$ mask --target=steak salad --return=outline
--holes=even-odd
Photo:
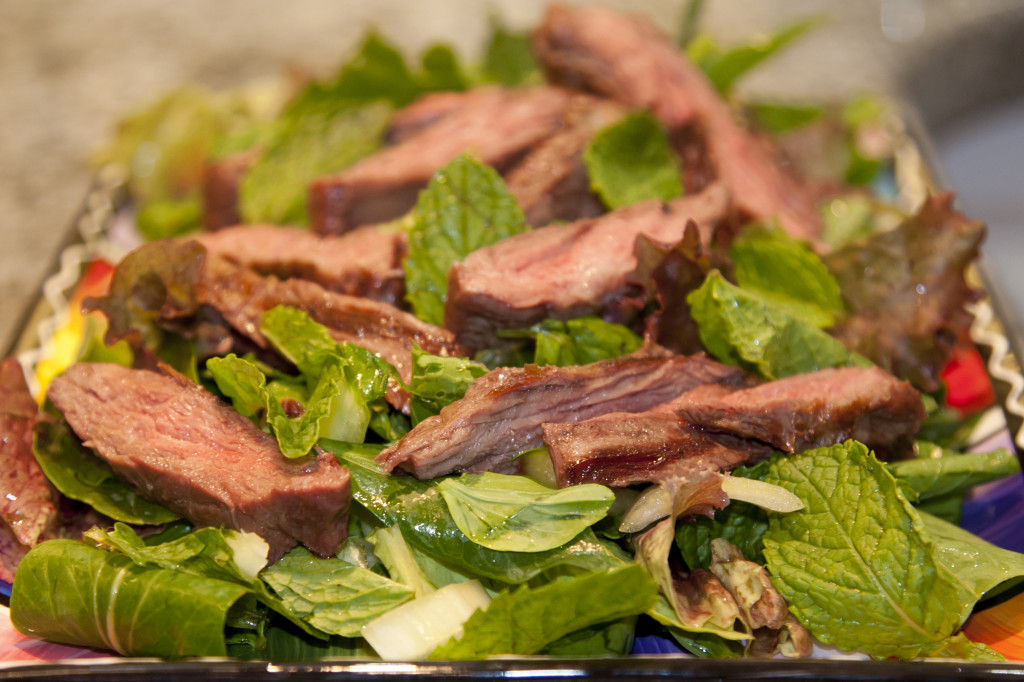
[[[15,360],[0,364],[0,456],[4,461],[0,579],[13,583],[10,620],[25,635],[128,655],[165,657],[220,656],[281,660],[347,655],[391,659],[476,659],[499,655],[603,656],[628,654],[638,633],[655,633],[698,657],[804,657],[820,644],[879,658],[999,659],[1000,654],[961,632],[974,607],[1024,579],[1024,556],[989,544],[955,525],[966,488],[1020,471],[1014,452],[961,455],[963,416],[944,404],[941,376],[954,353],[969,350],[967,305],[977,294],[964,279],[984,233],[941,193],[908,210],[881,194],[893,160],[867,157],[857,137],[882,118],[843,116],[830,107],[739,104],[729,90],[737,69],[769,55],[762,47],[724,50],[703,37],[681,50],[644,18],[602,8],[555,6],[529,37],[497,27],[483,67],[469,70],[443,45],[431,49],[417,68],[375,34],[333,79],[311,83],[286,99],[274,120],[239,123],[236,111],[187,190],[129,183],[139,230],[149,241],[119,261],[105,289],[84,302],[95,324],[81,327],[77,360],[49,382],[38,407]],[[772,43],[778,48],[803,29],[790,27]]]

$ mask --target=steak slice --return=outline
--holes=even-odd
[[[590,482],[615,487],[624,487],[643,482],[654,482],[679,474],[680,470],[727,471],[750,461],[759,461],[771,455],[773,449],[760,443],[724,434],[709,433],[680,419],[669,403],[636,414],[615,412],[576,422],[542,424],[543,440],[549,451],[557,483],[561,488]]]
[[[527,151],[562,127],[567,108],[573,96],[568,91],[552,87],[512,90],[489,87],[475,90],[464,97],[462,105],[423,130],[394,145],[365,158],[343,171],[314,181],[310,188],[309,205],[311,224],[316,232],[323,234],[339,234],[361,225],[385,222],[399,217],[412,208],[419,193],[437,169],[463,152],[469,151],[502,173],[518,162]]]
[[[474,97],[470,92],[433,92],[425,95],[403,108],[396,111],[392,117],[386,139],[387,144],[392,145],[401,143],[428,128],[462,107]]]
[[[340,236],[320,236],[302,228],[255,225],[232,227],[193,237],[211,253],[266,275],[274,275],[284,279],[294,277],[313,281],[332,291],[352,296],[360,296],[395,305],[401,304],[404,296],[404,273],[401,262],[407,250],[407,237],[402,231],[366,226]]]
[[[527,365],[523,368],[502,368],[494,370],[474,381],[462,399],[443,408],[440,414],[424,419],[399,441],[379,454],[377,460],[387,472],[400,468],[423,480],[458,471],[514,470],[513,456],[542,444],[542,423],[563,422],[587,419],[610,412],[640,412],[671,400],[686,390],[705,383],[737,382],[742,379],[742,370],[720,364],[702,355],[674,356],[666,352],[643,352],[581,366],[564,367]]]
[[[557,221],[573,221],[602,214],[605,209],[599,198],[591,191],[589,175],[583,157],[584,151],[598,132],[622,118],[626,108],[611,100],[580,95],[574,98],[566,116],[566,127],[542,142],[505,176],[505,180],[510,192],[515,196],[529,224],[538,227]]]
[[[257,533],[269,543],[271,562],[300,542],[320,556],[334,556],[347,536],[347,512],[350,500],[349,472],[329,453],[289,461],[281,453],[275,440],[201,387],[185,379],[103,363],[77,363],[51,383],[48,395],[80,438],[113,468],[114,472],[145,497],[202,526],[221,526]]]
[[[203,210],[202,221],[204,230],[213,231],[238,224],[242,221],[239,208],[239,188],[245,173],[262,157],[262,150],[253,148],[208,161],[204,165],[201,185]]]
[[[635,204],[592,219],[584,219],[568,225],[553,225],[510,237],[472,252],[460,263],[454,264],[449,272],[444,326],[453,331],[461,343],[473,349],[491,348],[499,343],[496,333],[500,329],[524,327],[549,317],[563,319],[604,312],[621,301],[629,286],[627,278],[638,267],[633,245],[640,234],[663,243],[676,243],[682,239],[687,223],[692,220],[707,233],[715,222],[724,217],[728,209],[728,197],[722,186],[713,186],[699,194],[675,199],[667,204],[654,200]]]
[[[0,471],[0,516],[9,528],[17,542],[28,547],[34,546],[44,533],[54,529],[58,521],[57,496],[41,469],[33,453],[33,430],[38,408],[29,390],[20,364],[17,359],[10,357],[0,362]]]
[[[822,230],[811,191],[781,169],[754,136],[737,124],[728,106],[705,77],[646,17],[625,15],[600,6],[580,7],[554,6],[549,9],[542,25],[534,33],[534,48],[552,81],[608,96],[629,106],[649,108],[671,131],[698,122],[704,130],[707,144],[720,180],[726,184],[741,211],[756,220],[779,219],[784,229],[797,238],[816,240]]]
[[[196,290],[197,303],[212,307],[234,328],[261,348],[268,348],[268,343],[259,330],[260,322],[265,312],[279,305],[290,306],[301,310],[328,329],[334,339],[340,342],[349,342],[369,350],[394,366],[403,380],[408,383],[411,378],[411,352],[414,345],[433,355],[466,356],[449,331],[429,324],[386,303],[335,293],[311,281],[296,279],[280,280],[272,276],[265,277],[220,258],[208,254]],[[388,401],[403,411],[408,411],[408,394],[395,384],[391,384]]]
[[[864,368],[850,367],[799,374],[721,396],[702,394],[683,396],[675,403],[675,412],[680,418],[709,429],[726,431],[742,437],[756,439],[790,453],[831,445],[851,438],[860,441],[884,457],[901,456],[910,451],[913,438],[925,413],[919,394],[908,382],[902,382],[878,367]]]

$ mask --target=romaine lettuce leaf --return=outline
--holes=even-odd
[[[407,297],[418,317],[433,324],[442,325],[447,291],[447,277],[450,266],[476,249],[529,229],[521,210],[496,171],[464,153],[437,171],[426,189],[421,193],[415,209],[415,220],[409,234],[409,254],[404,263],[409,293]]]
[[[803,500],[805,509],[786,515],[770,515],[769,528],[764,536],[764,554],[775,585],[788,601],[792,613],[822,642],[833,644],[844,650],[860,649],[878,658],[964,655],[964,643],[953,636],[973,606],[937,559],[939,553],[927,527],[883,465],[860,443],[852,442],[772,459],[766,480],[789,489]],[[971,647],[966,653],[977,655],[979,651]]]
[[[52,404],[47,401],[42,409],[53,419],[39,419],[36,427],[33,448],[36,459],[47,478],[64,496],[86,503],[98,512],[115,520],[135,524],[161,524],[173,521],[179,517],[165,508],[141,497],[118,478],[107,463],[83,446]]]
[[[583,156],[590,179],[591,188],[611,210],[649,199],[667,200],[681,196],[683,191],[680,169],[681,162],[672,149],[668,139],[657,120],[649,112],[636,112],[600,131],[587,146]]]
[[[657,588],[641,567],[634,563],[620,567],[573,577],[561,577],[538,587],[523,586],[495,597],[485,611],[478,611],[465,623],[463,636],[438,647],[431,655],[431,659],[480,659],[494,654],[531,655],[572,632],[597,624],[645,612],[657,596]]]
[[[553,490],[526,477],[484,472],[442,479],[437,487],[459,529],[473,542],[493,550],[515,552],[540,552],[555,549],[565,544],[605,516],[614,500],[613,491],[601,485],[586,484]]]
[[[321,444],[325,449],[335,452],[340,462],[350,469],[353,498],[382,523],[400,528],[410,545],[453,568],[480,577],[510,584],[523,583],[551,569],[576,571],[599,570],[620,565],[628,560],[621,552],[597,540],[588,529],[563,546],[547,551],[530,553],[497,551],[480,546],[468,539],[455,523],[435,483],[420,481],[410,476],[384,474],[372,459],[384,446],[365,444],[356,446],[325,440]]]
[[[22,633],[60,643],[112,650],[124,655],[153,656],[171,659],[196,656],[226,656],[225,629],[229,609],[251,591],[246,587],[235,583],[192,575],[172,570],[139,566],[126,556],[70,540],[53,540],[41,544],[28,553],[20,563],[10,602],[12,624]]]
[[[313,626],[326,633],[348,637],[358,637],[363,625],[396,606],[413,598],[413,589],[365,569],[335,558],[322,559],[315,557],[305,548],[296,547],[277,562],[264,570],[261,576],[287,607]]]

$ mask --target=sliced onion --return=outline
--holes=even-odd
[[[643,491],[623,518],[619,528],[620,531],[629,533],[638,532],[672,513],[672,496],[666,488],[659,484],[655,484]]]
[[[250,580],[255,580],[258,575],[266,566],[268,561],[269,545],[262,537],[255,533],[240,531],[227,531],[224,537],[232,552],[234,561],[243,576]]]
[[[747,502],[771,511],[787,513],[800,510],[804,506],[800,498],[788,490],[780,486],[753,479],[728,476],[722,481],[721,488],[731,499]]]
[[[405,603],[380,616],[362,627],[362,635],[382,659],[390,661],[410,661],[423,659],[439,646],[453,637],[460,637],[463,632],[463,625],[477,609],[486,610],[491,598],[477,580],[448,585],[426,595]]]

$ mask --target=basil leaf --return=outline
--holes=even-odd
[[[69,540],[53,540],[41,544],[28,553],[20,563],[10,602],[12,624],[22,633],[60,643],[115,651],[123,655],[154,656],[170,659],[197,656],[226,656],[225,631],[228,610],[250,591],[241,585],[160,568],[147,568],[137,565],[128,557]]]
[[[55,407],[47,400],[42,409],[54,420],[38,419],[33,446],[35,457],[47,479],[65,496],[86,503],[98,512],[117,521],[140,525],[169,523],[179,518],[176,514],[143,498],[119,479],[107,463],[82,445]]]
[[[590,178],[591,188],[611,210],[649,199],[667,200],[683,195],[683,189],[680,173],[680,161],[673,151],[666,135],[655,118],[649,112],[636,112],[599,132],[586,148],[583,158]]]
[[[324,440],[321,445],[326,449],[334,451],[340,462],[350,468],[352,497],[383,524],[399,527],[410,545],[454,569],[505,583],[523,583],[551,569],[598,570],[621,565],[627,558],[610,546],[600,543],[589,529],[561,547],[541,552],[524,553],[492,550],[472,542],[457,526],[435,483],[420,481],[410,476],[384,474],[372,458],[385,446],[365,444],[360,446]]]
[[[285,605],[313,626],[326,633],[348,637],[359,637],[363,625],[392,608],[413,598],[413,592],[410,588],[368,570],[335,558],[323,559],[315,557],[305,548],[297,547],[262,572],[261,577],[275,592]]]
[[[476,249],[529,230],[521,210],[496,171],[467,155],[461,155],[437,171],[425,190],[421,193],[415,209],[415,220],[409,234],[409,254],[404,264],[409,292],[407,297],[418,317],[433,324],[442,325],[447,291],[447,277],[450,266]]]
[[[617,568],[586,574],[575,578],[562,577],[538,587],[523,587],[496,596],[485,611],[477,611],[465,624],[463,636],[438,647],[431,655],[430,659],[481,659],[494,654],[531,655],[572,632],[597,624],[644,612],[651,606],[657,596],[657,588],[641,567],[634,563]]]
[[[527,477],[484,472],[443,479],[437,485],[456,525],[472,542],[494,550],[517,552],[539,552],[554,549],[566,543],[605,516],[614,500],[614,494],[606,487],[594,484],[583,484],[555,491]]]
[[[925,513],[920,513],[921,517],[928,535],[934,543],[935,558],[941,569],[947,573],[950,582],[957,587],[961,594],[961,614],[968,615],[978,600],[992,597],[1019,583],[1024,576],[1024,554],[1004,549],[987,542],[960,527]]]

